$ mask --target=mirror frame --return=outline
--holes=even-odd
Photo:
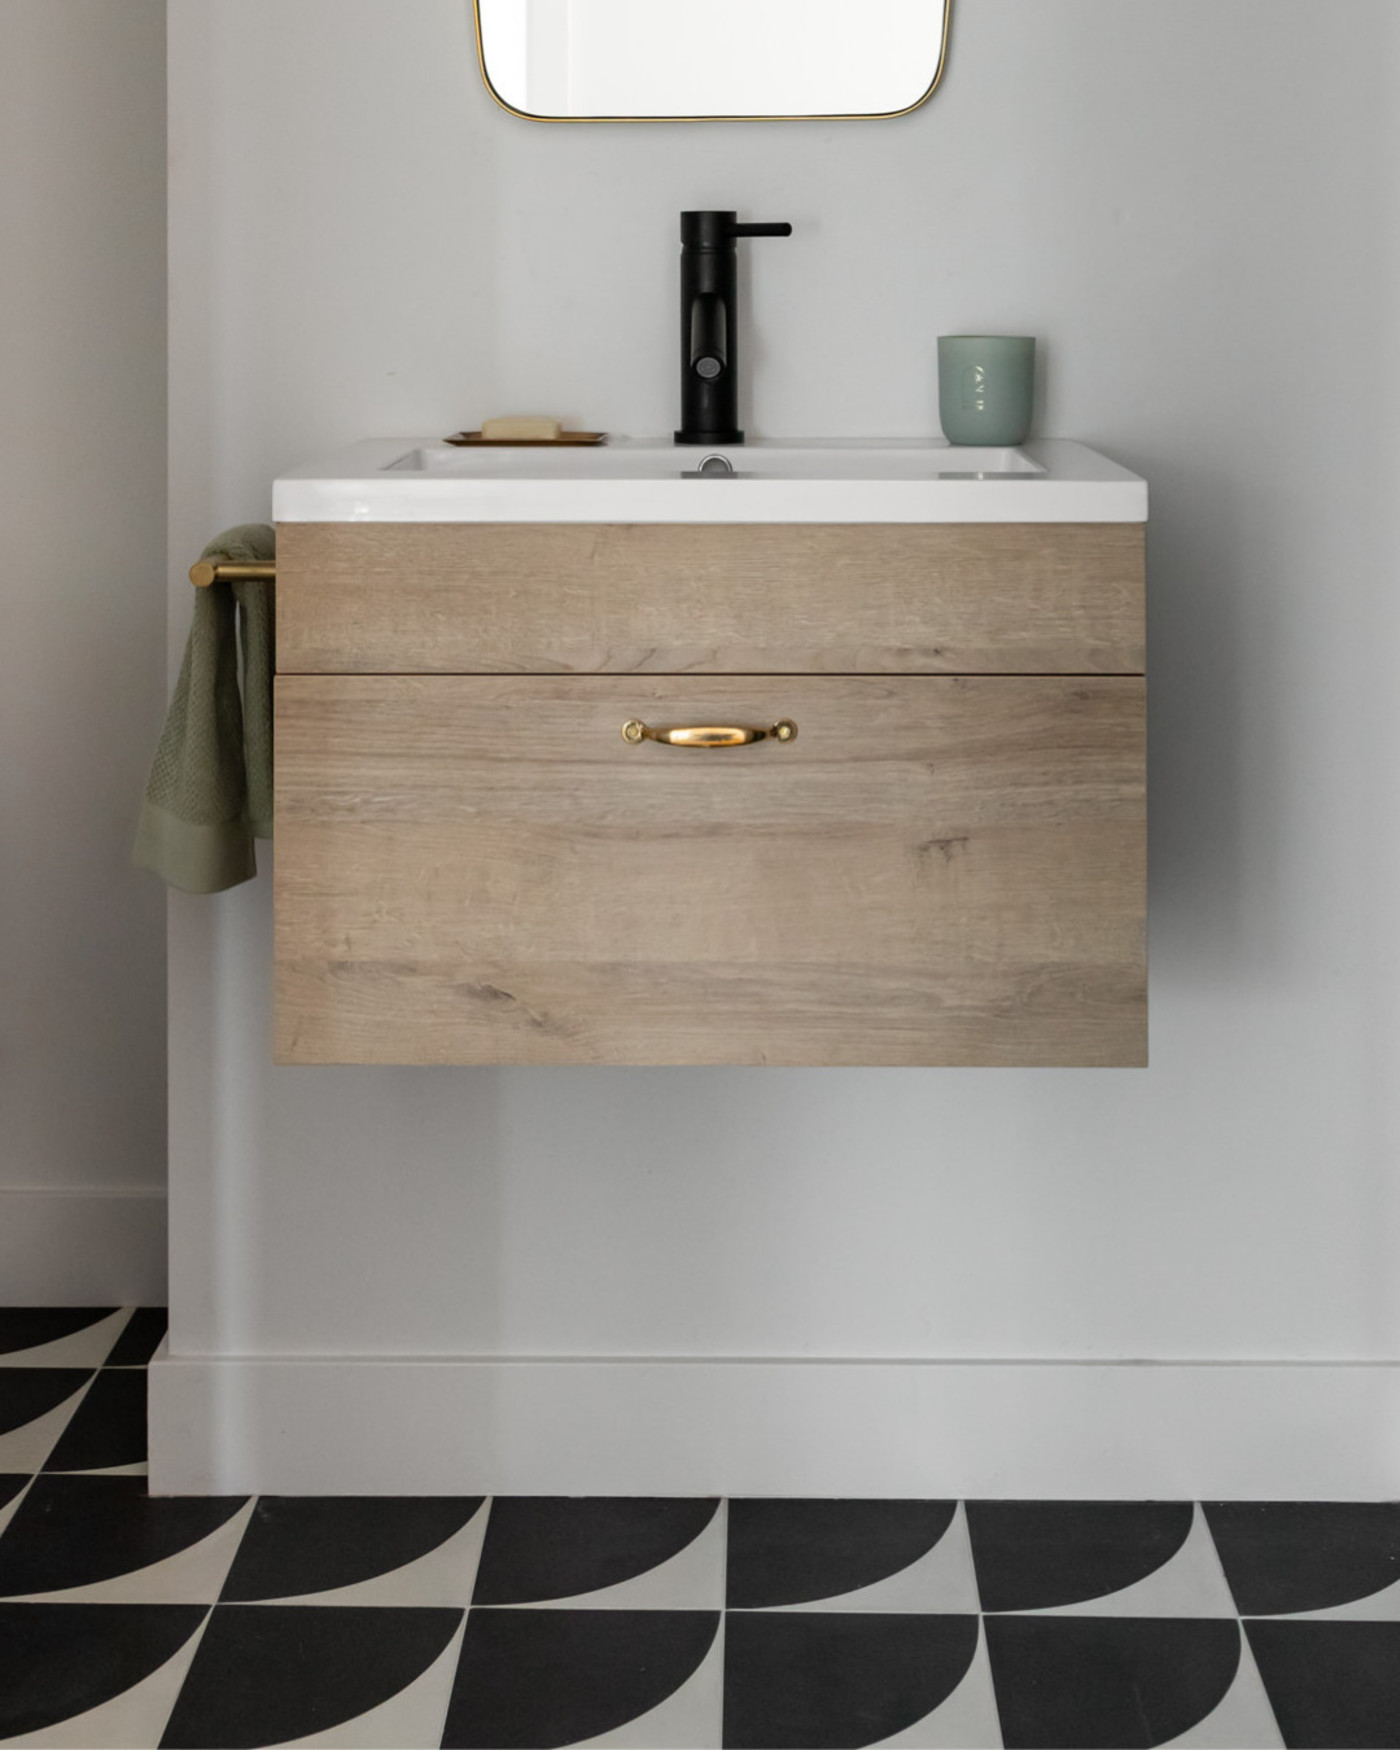
[[[913,103],[891,111],[873,112],[760,115],[616,115],[574,116],[544,115],[519,109],[504,98],[493,84],[487,68],[481,18],[481,0],[472,0],[478,68],[488,93],[501,109],[520,119],[549,124],[736,122],[813,122],[888,120],[911,114],[929,101],[941,83],[947,67],[954,0],[943,0],[943,22],[937,63],[929,86]]]

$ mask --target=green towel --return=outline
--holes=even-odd
[[[159,874],[169,885],[194,893],[215,893],[252,878],[256,873],[253,839],[272,837],[273,757],[272,680],[275,664],[275,592],[270,581],[218,582],[195,591],[193,620],[183,662],[150,775],[138,825],[134,862]],[[273,528],[252,524],[229,529],[209,544],[202,558],[248,562],[271,561],[276,547]],[[237,643],[242,645],[241,695]]]

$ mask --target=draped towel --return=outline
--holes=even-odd
[[[193,893],[214,893],[252,878],[256,873],[254,839],[272,837],[273,761],[272,682],[275,665],[275,585],[250,579],[196,589],[190,636],[141,807],[133,859],[174,887]],[[203,559],[249,562],[270,561],[275,553],[274,529],[251,523],[225,531],[206,547]]]

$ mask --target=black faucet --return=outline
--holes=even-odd
[[[791,236],[791,223],[738,223],[735,211],[708,210],[681,212],[681,333],[682,427],[674,433],[676,444],[708,445],[744,443],[744,432],[737,427],[737,332],[736,239],[757,236]]]

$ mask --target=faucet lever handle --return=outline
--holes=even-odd
[[[786,237],[792,234],[793,226],[788,222],[765,222],[761,223],[735,223],[730,228],[730,235],[736,238],[765,236]]]

